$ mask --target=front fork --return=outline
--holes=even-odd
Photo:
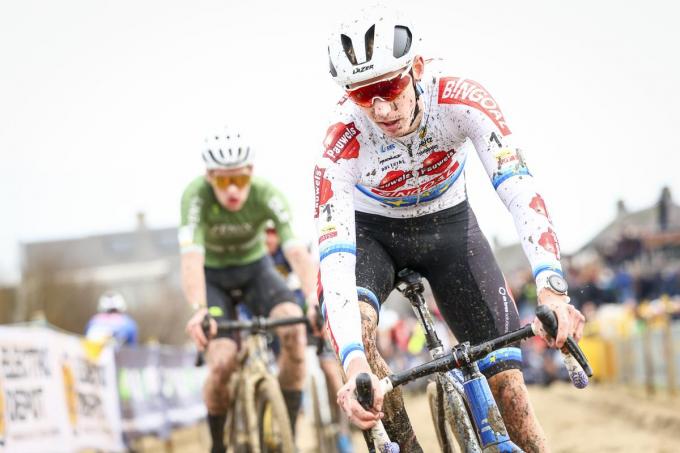
[[[463,388],[475,422],[478,436],[481,442],[481,446],[484,453],[501,452],[524,452],[518,446],[511,441],[500,413],[485,376],[480,372],[477,364],[473,362],[461,366],[463,377]]]

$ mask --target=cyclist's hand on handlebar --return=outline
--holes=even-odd
[[[200,351],[204,351],[208,343],[208,339],[205,334],[201,325],[205,317],[208,316],[208,312],[206,308],[201,308],[196,311],[187,323],[185,330],[195,343],[197,347]],[[210,325],[210,337],[215,336],[217,332],[217,322],[212,318],[209,319]]]
[[[371,428],[385,415],[381,412],[383,401],[383,393],[380,386],[378,377],[371,373],[368,364],[364,358],[354,358],[350,364],[347,374],[347,381],[340,389],[337,394],[337,403],[345,413],[351,423],[363,430]],[[356,376],[361,373],[367,373],[371,378],[373,390],[373,406],[368,410],[364,409],[356,398]]]
[[[547,342],[550,347],[559,348],[563,347],[568,336],[571,336],[577,342],[581,339],[585,323],[585,318],[582,313],[573,306],[569,304],[569,299],[567,296],[559,295],[547,289],[542,289],[538,295],[538,304],[547,306],[555,313],[558,323],[558,329],[556,338],[554,339],[547,335],[538,318],[534,318],[534,324],[541,336]]]

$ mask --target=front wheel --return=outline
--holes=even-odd
[[[445,400],[442,396],[441,386],[438,382],[430,381],[427,386],[427,396],[431,414],[437,437],[440,446],[443,453],[461,453],[462,451],[451,428],[449,423],[447,422],[444,408]]]
[[[272,377],[265,377],[257,386],[255,398],[255,407],[257,411],[258,421],[258,435],[261,453],[295,453],[295,446],[287,409],[278,383],[276,379]]]

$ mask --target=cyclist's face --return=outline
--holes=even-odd
[[[226,209],[233,212],[239,211],[243,206],[249,194],[250,184],[250,178],[252,174],[252,166],[227,170],[221,169],[208,171],[206,177],[213,189],[215,195],[221,205]]]
[[[413,83],[410,83],[398,97],[391,101],[379,99],[375,99],[371,107],[358,106],[367,116],[371,120],[389,137],[400,137],[409,134],[418,127],[418,121],[412,122],[414,112],[416,105],[416,98]],[[424,62],[421,56],[417,56],[414,60],[412,71],[413,76],[416,80],[420,80],[424,69]],[[383,78],[388,79],[396,74],[390,73]]]

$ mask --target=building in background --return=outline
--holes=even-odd
[[[187,314],[180,286],[179,252],[176,228],[149,229],[145,223],[143,214],[139,214],[136,229],[132,231],[89,236],[80,238],[25,243],[21,245],[22,281],[18,296],[19,300],[14,315],[16,321],[28,320],[36,310],[43,310],[49,322],[57,326],[73,332],[82,332],[87,320],[96,310],[97,299],[102,292],[108,290],[120,291],[129,303],[129,310],[140,325],[142,339],[154,339],[171,343],[182,341],[184,337],[183,327]]]

